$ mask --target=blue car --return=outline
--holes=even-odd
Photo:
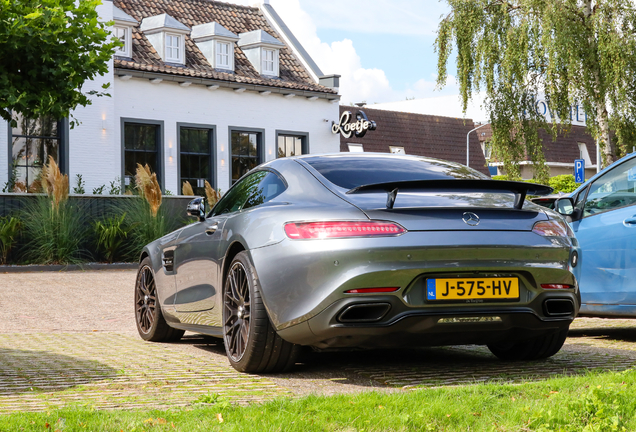
[[[632,153],[619,160],[591,178],[566,198],[557,198],[552,206],[560,213],[567,216],[579,242],[581,250],[581,276],[579,282],[582,300],[579,316],[612,317],[636,317],[636,153]],[[538,204],[545,204],[545,198],[534,200]]]

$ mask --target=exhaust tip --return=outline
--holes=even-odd
[[[544,311],[547,316],[566,316],[574,314],[574,306],[573,302],[569,299],[547,299],[544,303]]]
[[[342,311],[338,317],[338,321],[344,323],[352,323],[375,322],[380,321],[388,312],[391,308],[390,303],[368,303],[366,304],[355,304],[349,306]]]

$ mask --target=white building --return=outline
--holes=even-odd
[[[157,174],[163,189],[179,195],[183,181],[188,180],[197,191],[206,179],[215,187],[227,190],[234,181],[254,166],[283,155],[339,151],[339,138],[331,133],[331,122],[339,116],[338,76],[324,76],[266,0],[258,7],[247,7],[213,1],[175,0],[107,0],[98,9],[104,21],[114,20],[113,31],[125,44],[110,63],[108,74],[84,85],[83,91],[100,90],[103,83],[111,82],[110,97],[93,98],[93,105],[78,109],[72,114],[82,124],[70,130],[66,119],[58,122],[42,119],[27,121],[16,116],[18,127],[11,129],[6,122],[0,122],[0,185],[16,182],[18,191],[37,187],[37,177],[49,154],[53,155],[73,184],[76,174],[82,175],[87,193],[105,184],[104,194],[114,185],[129,185],[137,163],[148,163]]]

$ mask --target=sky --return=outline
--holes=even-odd
[[[456,117],[462,116],[458,94],[458,87],[453,75],[455,71],[454,58],[449,64],[449,78],[444,89],[436,89],[437,56],[434,50],[434,43],[439,21],[450,10],[443,0],[270,0],[270,3],[325,74],[338,74],[342,76],[340,80],[340,92],[343,104],[365,102],[369,104],[404,101],[408,98],[434,98],[447,104],[445,112],[456,112]],[[238,4],[253,5],[259,0],[227,0]]]

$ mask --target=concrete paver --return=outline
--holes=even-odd
[[[636,320],[576,319],[564,348],[554,357],[542,362],[505,363],[498,361],[485,347],[465,346],[362,352],[306,353],[291,373],[268,376],[239,374],[230,367],[220,340],[190,333],[179,343],[161,344],[144,342],[137,336],[132,305],[135,272],[128,270],[111,271],[24,273],[0,274],[0,413],[23,410],[45,410],[61,406],[80,405],[101,409],[122,408],[163,408],[188,405],[206,400],[208,395],[219,395],[237,403],[251,403],[282,396],[355,392],[366,390],[403,391],[418,386],[432,387],[485,382],[522,382],[560,375],[584,374],[591,370],[622,370],[636,366]]]

